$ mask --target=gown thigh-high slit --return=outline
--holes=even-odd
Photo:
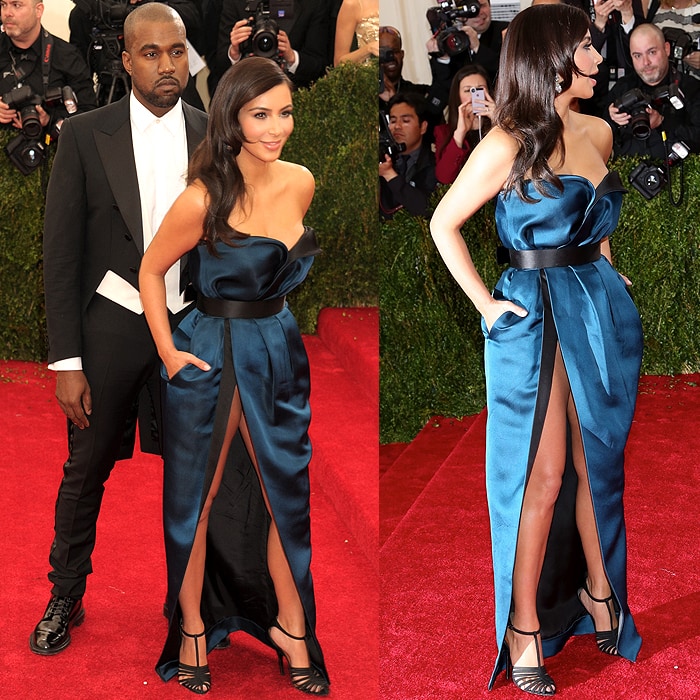
[[[528,310],[525,318],[506,311],[488,331],[483,321],[488,414],[486,449],[486,483],[491,531],[495,597],[495,623],[498,652],[489,687],[505,667],[505,632],[512,609],[513,577],[520,520],[526,485],[541,439],[550,392],[556,354],[559,348],[575,409],[585,465],[589,489],[604,571],[610,584],[618,613],[617,647],[621,656],[634,661],[642,644],[627,603],[626,546],[623,505],[624,450],[633,417],[642,352],[642,333],[639,315],[620,275],[603,256],[587,263],[537,268],[508,266],[494,289],[494,298],[508,299]],[[526,251],[593,246],[612,234],[617,224],[624,190],[616,173],[610,172],[597,187],[578,175],[560,175],[563,191],[547,185],[548,196],[541,196],[529,182],[527,194],[539,200],[533,204],[521,201],[514,192],[499,194],[496,205],[496,222],[502,244],[511,250]],[[594,633],[593,622],[576,596],[586,577],[586,562],[576,522],[577,475],[572,456],[571,427],[567,420],[565,467],[549,533],[536,599],[545,657],[558,653],[571,635]]]
[[[166,382],[163,515],[168,579],[167,606],[170,618],[166,642],[155,670],[165,681],[177,674],[180,612],[178,598],[197,526],[219,460],[236,390],[258,470],[249,455],[239,427],[228,451],[221,481],[209,515],[201,609],[209,650],[231,632],[244,631],[271,647],[267,631],[279,610],[267,564],[267,540],[273,518],[304,613],[310,664],[327,678],[323,655],[316,636],[316,607],[310,567],[311,557],[308,466],[311,457],[308,361],[296,322],[284,299],[305,278],[319,249],[314,231],[307,227],[291,249],[277,239],[250,235],[235,240],[232,246],[217,242],[215,256],[202,244],[188,255],[190,277],[201,301],[176,329],[173,337],[177,347],[205,360],[212,368],[206,373],[189,364]]]

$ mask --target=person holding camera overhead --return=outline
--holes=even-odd
[[[465,50],[451,56],[440,50],[438,38],[434,35],[427,45],[432,59],[450,66],[450,80],[462,66],[471,63],[477,63],[485,69],[488,75],[490,84],[494,84],[498,71],[500,54],[502,45],[504,32],[509,24],[505,21],[492,20],[490,0],[452,0],[452,5],[459,10],[467,7],[470,16],[453,19],[451,28],[457,28],[466,35],[469,43]],[[477,10],[476,14],[471,12],[472,6]]]
[[[670,47],[661,29],[652,24],[646,23],[635,28],[630,35],[630,52],[635,72],[617,81],[608,98],[607,118],[614,129],[614,156],[639,155],[666,161],[667,151],[675,143],[684,142],[690,152],[700,152],[700,81],[681,73],[670,62]],[[663,142],[662,132],[666,133],[667,143]]]
[[[23,137],[40,139],[45,132],[56,138],[63,120],[72,113],[86,112],[96,107],[95,95],[92,80],[84,60],[73,46],[48,32],[40,25],[45,5],[37,0],[0,0],[0,17],[4,31],[0,35],[0,124],[5,128],[23,129],[22,113],[34,120],[36,129]],[[47,105],[47,94],[54,96]]]
[[[264,56],[275,60],[283,67],[295,87],[306,87],[324,75],[328,65],[329,9],[330,4],[322,0],[213,0],[205,14],[206,31],[218,32],[215,54],[206,56],[210,71],[208,82],[209,92],[212,97],[218,81],[229,67],[248,55],[263,55],[245,44],[253,36],[256,26],[264,22],[276,36],[276,46],[271,55]]]

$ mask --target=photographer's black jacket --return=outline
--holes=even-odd
[[[86,64],[76,48],[58,37],[53,36],[53,47],[49,70],[49,87],[71,86],[77,97],[77,113],[88,111],[97,107],[93,83]],[[21,84],[29,85],[37,96],[43,97],[42,67],[41,63],[42,49],[42,40],[41,35],[33,45],[26,50],[17,48],[6,34],[0,32],[0,96],[4,95],[17,86],[17,80],[13,71],[12,60],[13,56],[17,66],[22,66],[27,73]],[[69,115],[62,104],[51,108],[44,107],[51,117],[51,125]]]
[[[438,184],[435,173],[435,157],[429,144],[424,141],[420,148],[418,157],[410,172],[405,176],[401,174],[389,181],[380,176],[380,214],[383,219],[391,219],[396,211],[403,208],[413,215],[422,216],[427,216],[430,196]],[[405,158],[410,154],[401,154]]]
[[[326,0],[294,0],[293,18],[278,21],[279,29],[285,31],[289,38],[291,47],[299,53],[299,65],[296,72],[288,75],[296,87],[306,87],[324,75],[329,62],[328,50],[329,22],[330,8]],[[215,52],[206,56],[210,72],[208,83],[209,90],[212,95],[219,80],[223,74],[231,65],[228,55],[231,31],[235,23],[254,14],[254,10],[258,5],[259,0],[211,0],[205,13],[205,28],[208,33],[216,30],[211,24],[215,20],[218,28],[217,41]],[[251,12],[244,12],[247,6],[251,6]]]
[[[658,110],[664,117],[661,127],[666,131],[668,148],[678,141],[683,140],[692,153],[700,153],[700,82],[690,76],[679,74],[674,70],[670,70],[666,77],[661,81],[660,85],[667,85],[673,80],[678,80],[679,87],[684,95],[685,108],[677,110],[666,100]],[[605,107],[604,116],[612,125],[614,137],[614,156],[640,155],[660,160],[666,160],[666,149],[661,138],[661,129],[652,129],[648,139],[641,140],[634,137],[629,126],[620,127],[610,120],[608,106],[630,90],[636,88],[650,97],[659,86],[652,87],[643,82],[635,72],[619,80],[609,94]]]

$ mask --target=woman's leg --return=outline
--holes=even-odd
[[[213,502],[221,483],[229,448],[241,421],[242,410],[238,390],[236,387],[221,450],[210,488],[196,529],[193,545],[179,595],[183,629],[190,634],[199,634],[205,629],[201,614],[201,601],[206,553],[206,539],[209,516]],[[180,662],[192,666],[196,665],[196,660],[195,641],[186,637],[182,638],[180,653]],[[206,640],[203,636],[196,641],[199,646],[199,666],[203,665],[206,658]]]
[[[578,417],[572,396],[569,401],[568,411],[572,442],[572,456],[578,479],[576,502],[576,521],[587,566],[587,589],[593,597],[602,600],[611,596],[611,588],[604,567],[590,489],[587,467]],[[597,631],[607,631],[611,629],[611,616],[608,605],[612,605],[612,600],[608,603],[595,603],[584,592],[581,597],[582,604],[591,615]],[[614,620],[614,608],[611,608],[612,617]]]
[[[306,633],[306,624],[304,610],[285,554],[281,542],[279,534],[264,486],[245,418],[242,416],[240,427],[242,437],[257,472],[266,506],[272,518],[268,537],[267,554],[268,567],[273,583],[278,604],[278,621],[287,632],[298,637],[304,637]],[[291,639],[273,627],[270,631],[271,638],[280,648],[286,652],[291,666],[301,668],[310,667],[309,659],[305,641]]]
[[[513,604],[512,625],[519,630],[533,632],[540,629],[536,606],[536,597],[555,505],[560,489],[566,461],[567,419],[567,409],[570,397],[570,389],[560,350],[557,346],[554,364],[551,389],[540,440],[525,491],[520,520],[513,577]],[[538,654],[532,636],[520,635],[508,630],[506,635],[512,662],[517,666],[538,666]]]

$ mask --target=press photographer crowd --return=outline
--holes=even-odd
[[[22,174],[29,175],[45,162],[49,147],[57,142],[63,121],[71,115],[91,110],[122,98],[130,90],[130,79],[122,63],[124,20],[133,9],[148,2],[162,2],[178,12],[186,28],[190,66],[189,82],[183,89],[183,101],[204,110],[203,100],[195,84],[193,56],[204,57],[200,64],[208,66],[207,91],[210,99],[224,73],[231,65],[246,57],[261,56],[275,60],[287,73],[296,87],[306,87],[321,77],[334,62],[336,24],[343,0],[106,0],[75,0],[69,16],[69,42],[53,35],[41,25],[45,5],[38,0],[0,0],[0,127],[17,133],[5,149],[8,157]]]
[[[489,130],[494,113],[501,47],[509,23],[492,19],[490,0],[442,0],[427,10],[423,26],[426,45],[425,61],[430,65],[431,84],[415,84],[403,77],[404,53],[401,31],[391,26],[379,27],[379,102],[380,156],[379,160],[380,216],[388,220],[401,208],[415,215],[427,215],[430,195],[439,184],[452,184],[474,147]],[[630,185],[648,199],[655,197],[678,173],[680,195],[671,201],[678,205],[683,195],[683,160],[691,153],[700,153],[700,2],[694,0],[601,0],[570,0],[566,3],[583,9],[590,17],[592,46],[603,56],[593,97],[578,102],[577,110],[606,119],[613,129],[614,145],[613,156],[638,156],[642,160],[630,175]],[[534,0],[534,4],[551,4],[558,0]],[[411,33],[420,31],[419,26],[411,26]]]

